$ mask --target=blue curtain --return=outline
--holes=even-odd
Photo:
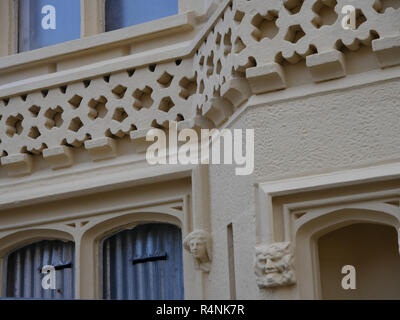
[[[151,223],[138,226],[131,230],[125,230],[105,240],[103,246],[103,299],[144,300],[175,300],[184,298],[182,250],[182,241],[180,229],[172,225]]]
[[[74,242],[65,242],[57,240],[52,241],[41,241],[24,247],[10,253],[7,259],[7,268],[6,297],[18,299],[30,298],[39,299],[74,299]],[[44,290],[42,287],[42,280],[45,275],[40,272],[44,265],[51,265],[56,267],[67,263],[71,266],[56,271],[56,289],[50,289]]]

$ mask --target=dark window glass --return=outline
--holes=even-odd
[[[80,0],[19,0],[19,51],[21,52],[35,49],[75,39],[80,38],[80,28],[81,24],[80,7]]]
[[[140,300],[175,300],[184,298],[183,276],[182,245],[181,230],[170,224],[141,224],[134,229],[123,231],[105,240],[103,246],[103,298],[107,299]]]
[[[7,276],[6,287],[6,297],[18,299],[24,298],[47,299],[74,299],[74,242],[65,242],[57,240],[52,241],[41,241],[21,248],[9,254],[7,261],[7,267],[6,272]],[[46,274],[42,273],[44,267],[49,265],[55,267],[55,288],[43,289],[42,282]]]
[[[106,14],[106,31],[111,31],[117,29],[142,23],[153,20],[159,19],[168,16],[178,14],[178,0],[106,0],[106,6],[105,10]]]

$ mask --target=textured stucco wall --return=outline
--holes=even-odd
[[[388,162],[396,162],[400,157],[400,103],[398,96],[400,89],[400,80],[384,82],[353,89],[339,91],[257,107],[250,107],[232,124],[231,128],[255,128],[255,170],[253,175],[245,177],[235,176],[233,166],[215,165],[210,167],[212,233],[214,242],[214,259],[208,286],[208,298],[213,299],[224,298],[229,299],[229,285],[226,226],[233,221],[234,235],[237,297],[243,299],[296,298],[295,290],[284,288],[272,290],[258,290],[253,269],[253,252],[256,239],[255,227],[254,188],[253,183],[260,178],[277,180],[283,178],[361,167]]]

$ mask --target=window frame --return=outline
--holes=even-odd
[[[255,184],[257,201],[256,221],[257,225],[256,234],[257,244],[271,244],[277,242],[291,242],[294,251],[297,285],[293,287],[293,295],[301,299],[321,299],[321,288],[317,244],[318,238],[341,225],[357,222],[377,223],[395,227],[399,234],[400,240],[400,215],[398,207],[394,207],[384,203],[391,198],[398,198],[399,188],[390,186],[378,188],[378,183],[392,182],[397,181],[400,177],[398,164],[387,164],[373,167],[346,170],[274,181],[269,181],[263,177]],[[332,196],[335,188],[358,188],[345,195]],[[300,195],[306,195],[309,199],[295,200]],[[367,193],[365,189],[373,187]],[[348,214],[349,209],[355,211]],[[321,192],[330,193],[327,195]],[[347,213],[343,217],[343,212]]]
[[[32,51],[18,52],[19,45],[18,40],[18,36],[19,32],[18,27],[18,8],[19,0],[2,0],[0,3],[0,41],[7,45],[0,47],[0,58],[16,54],[21,54]],[[77,40],[90,36],[105,33],[105,0],[81,0],[81,36]],[[175,17],[187,12],[194,11],[198,16],[202,16],[212,4],[213,0],[178,0],[178,14],[168,17]],[[151,22],[161,20],[159,19],[155,20],[151,20]],[[55,46],[64,44],[62,43],[53,45]]]
[[[138,178],[136,174],[129,175],[129,182],[126,181],[126,172],[111,183],[108,175],[104,175],[103,167],[92,176],[98,181],[99,171],[103,173],[100,185],[93,182],[83,185],[91,185],[90,189],[76,189],[73,196],[64,189],[63,195],[54,197],[54,188],[48,188],[46,192],[41,192],[42,202],[34,197],[13,207],[18,212],[31,205],[31,214],[40,212],[40,216],[23,222],[8,221],[0,227],[0,293],[4,289],[3,270],[4,259],[10,251],[20,246],[40,240],[60,240],[75,241],[75,299],[101,299],[100,280],[102,276],[100,272],[99,256],[101,240],[120,230],[133,227],[138,224],[147,223],[170,223],[181,229],[183,239],[194,230],[201,229],[211,233],[208,200],[208,165],[195,165],[173,170],[160,166],[160,171],[154,176],[154,167],[145,168],[146,174]],[[205,299],[207,281],[203,271],[197,268],[190,253],[182,248],[183,261],[184,299]],[[108,184],[108,196],[98,199],[94,194],[104,194],[104,183]],[[70,199],[80,199],[79,202],[84,203],[86,210],[82,211],[80,204]],[[131,170],[143,173],[143,167],[138,167]],[[54,214],[54,206],[50,203],[61,209]],[[1,204],[0,209],[4,209],[7,205]],[[115,178],[114,170],[111,174]]]

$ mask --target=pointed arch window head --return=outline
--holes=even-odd
[[[105,5],[105,31],[110,31],[130,26],[135,25],[169,16],[178,14],[179,9],[178,6],[178,0],[106,0]]]
[[[19,32],[19,52],[32,50],[80,38],[81,32],[81,11],[80,0],[19,0],[18,26]]]

